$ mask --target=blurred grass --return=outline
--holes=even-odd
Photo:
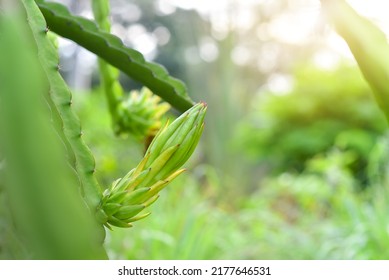
[[[129,230],[116,229],[108,234],[106,247],[111,258],[118,259],[387,259],[389,255],[384,249],[389,245],[387,228],[388,222],[388,200],[387,191],[379,188],[373,188],[363,196],[354,192],[352,185],[354,181],[346,171],[338,166],[331,172],[338,172],[338,181],[333,184],[328,183],[332,178],[308,172],[302,175],[284,174],[274,179],[268,179],[263,188],[245,199],[244,203],[233,210],[227,209],[221,204],[217,205],[206,193],[195,176],[196,170],[191,174],[184,175],[167,189],[152,209],[152,215],[147,219],[136,224],[134,228]]]

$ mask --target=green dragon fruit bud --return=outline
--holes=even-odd
[[[155,95],[147,88],[142,88],[140,92],[136,91],[131,91],[129,97],[119,103],[117,110],[117,121],[115,131],[117,135],[129,133],[135,136],[136,138],[141,139],[148,137],[153,137],[160,128],[161,126],[161,116],[165,114],[170,109],[170,105],[165,102],[161,102],[161,98]]]
[[[206,104],[202,102],[197,104],[183,114],[170,124],[167,123],[157,134],[151,143],[146,152],[144,157],[139,164],[122,178],[117,180],[105,191],[97,212],[99,219],[109,228],[110,226],[125,227],[132,227],[132,222],[142,219],[148,216],[151,213],[140,213],[146,208],[156,201],[159,196],[159,192],[184,171],[181,167],[190,157],[198,143],[204,127],[204,120],[206,112]]]

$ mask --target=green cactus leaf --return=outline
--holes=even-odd
[[[20,5],[11,5],[15,10],[2,6],[0,21],[0,119],[1,150],[7,160],[5,189],[6,205],[10,212],[12,221],[8,229],[16,234],[15,238],[23,247],[23,257],[38,259],[103,259],[107,257],[102,244],[103,227],[97,223],[80,195],[78,179],[73,172],[69,172],[69,164],[64,160],[66,152],[62,142],[54,128],[50,109],[47,103],[43,102],[46,96],[49,78],[45,72],[47,66],[41,57],[51,54],[42,52],[37,41],[32,39],[36,36],[45,36],[45,25],[40,25],[42,15],[33,0],[18,1]],[[5,246],[14,247],[13,240]]]
[[[81,17],[77,17],[70,14],[66,7],[57,3],[41,2],[39,6],[46,19],[50,30],[77,43],[100,57],[113,66],[119,69],[134,79],[140,82],[173,106],[179,110],[183,111],[188,109],[193,106],[193,102],[188,96],[186,87],[181,81],[170,76],[164,67],[154,63],[146,62],[142,54],[137,51],[124,46],[119,38],[98,29],[94,22]]]
[[[107,100],[109,109],[112,119],[112,124],[116,132],[117,123],[120,121],[120,116],[118,116],[117,107],[120,103],[124,96],[124,92],[120,84],[119,79],[119,71],[115,68],[111,66],[103,60],[99,59],[98,63],[100,72],[101,83],[102,83]],[[109,33],[111,25],[109,19],[109,15],[110,9],[108,0],[92,0],[92,8],[96,22],[101,29]]]
[[[102,196],[101,189],[94,175],[95,171],[95,161],[89,149],[82,139],[82,132],[80,122],[72,109],[72,96],[70,91],[58,70],[59,61],[57,52],[47,35],[47,28],[45,19],[34,1],[26,1],[24,3],[26,12],[32,31],[34,40],[38,48],[38,52],[39,60],[43,68],[50,87],[50,97],[58,112],[58,116],[62,120],[63,126],[63,134],[69,142],[71,147],[74,152],[76,170],[82,185],[82,191],[84,198],[92,212],[95,212]]]

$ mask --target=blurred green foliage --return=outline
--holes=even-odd
[[[370,152],[378,137],[383,134],[386,128],[386,120],[378,108],[367,85],[356,68],[347,65],[343,65],[334,70],[324,70],[316,69],[312,66],[303,66],[297,69],[294,75],[295,83],[292,90],[286,93],[268,92],[261,94],[257,103],[257,108],[251,112],[248,117],[242,120],[239,133],[236,140],[237,149],[245,151],[246,155],[254,162],[266,164],[267,169],[274,174],[286,171],[294,171],[301,172],[304,168],[307,160],[330,149],[334,146],[351,153],[348,165],[356,176],[363,184],[366,179],[366,167]]]

